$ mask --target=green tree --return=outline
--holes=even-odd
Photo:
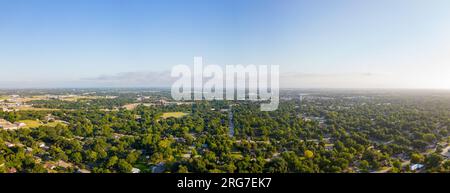
[[[314,157],[314,153],[311,151],[310,150],[306,150],[304,153],[304,156],[309,159],[310,159]]]
[[[411,154],[411,162],[414,163],[423,163],[424,159],[424,156],[420,154],[416,153],[412,153],[414,154]]]
[[[131,172],[132,168],[132,165],[131,165],[126,161],[122,159],[121,158],[118,162],[118,166],[119,172],[123,173],[127,173]]]
[[[441,156],[435,153],[433,153],[431,154],[426,157],[424,162],[426,167],[429,168],[435,168],[439,167],[443,159]]]
[[[180,173],[189,173],[188,168],[187,167],[183,165],[179,165],[178,170],[177,172]]]

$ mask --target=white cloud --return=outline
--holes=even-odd
[[[134,86],[151,87],[161,87],[170,86],[174,79],[170,77],[170,73],[167,71],[163,71],[161,72],[125,72],[119,73],[112,75],[103,75],[96,77],[91,78],[87,78],[81,79],[85,82],[90,82],[94,85],[113,86],[131,86],[136,87]]]

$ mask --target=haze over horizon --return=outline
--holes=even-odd
[[[68,1],[46,0],[0,1],[0,65],[2,72],[0,88],[105,87],[160,87],[169,86],[172,80],[169,75],[172,66],[179,64],[192,65],[194,56],[204,56],[204,64],[232,65],[239,64],[280,65],[280,86],[284,88],[375,88],[450,89],[450,11],[450,1],[442,0],[369,0],[365,1],[351,0],[336,1],[328,0],[309,1],[303,0],[245,0],[214,1],[200,0],[188,1],[176,0],[152,1],[88,0]]]

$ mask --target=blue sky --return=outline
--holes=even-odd
[[[450,1],[440,0],[250,0],[90,0],[0,0],[0,65],[2,72],[0,87],[32,87],[123,86],[130,85],[145,86],[148,82],[141,80],[156,75],[165,76],[172,66],[179,64],[192,64],[194,56],[203,56],[206,64],[278,64],[282,73],[281,86],[287,87],[396,88],[450,88],[450,11]],[[127,76],[142,76],[137,80],[126,82]]]

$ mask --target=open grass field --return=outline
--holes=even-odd
[[[62,122],[57,120],[58,121],[52,122],[45,124],[37,120],[19,120],[21,121],[17,121],[20,122],[24,123],[27,125],[23,128],[36,128],[43,125],[51,127],[55,127],[59,124],[66,125],[66,124]]]
[[[167,113],[163,113],[161,117],[161,118],[165,119],[173,117],[174,118],[179,118],[184,116],[188,114],[187,113],[181,112],[165,112]]]
[[[53,122],[50,122],[44,125],[51,127],[55,127],[59,124],[63,125],[67,125],[67,124],[59,120],[57,120]]]
[[[21,121],[17,121],[20,122],[24,123],[27,125],[23,128],[36,128],[42,125],[43,125],[40,121],[36,120],[19,120]]]

